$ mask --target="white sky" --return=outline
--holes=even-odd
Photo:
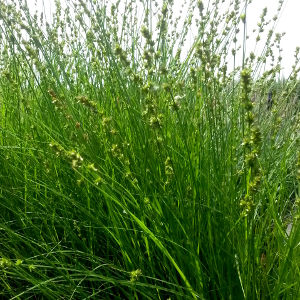
[[[277,26],[274,31],[275,33],[280,32],[286,32],[285,36],[282,37],[281,46],[283,50],[281,53],[282,59],[281,65],[283,69],[282,73],[285,77],[289,76],[295,61],[294,55],[296,47],[300,45],[300,0],[284,0],[283,7],[279,15],[279,18]],[[260,16],[264,8],[267,7],[268,11],[265,19],[266,21],[273,18],[273,16],[277,13],[277,9],[279,4],[278,0],[253,0],[249,6],[248,4],[247,15],[247,34],[252,37],[247,42],[247,54],[254,50],[255,45],[255,41],[258,31],[253,34],[253,29],[257,29],[257,24],[260,20]],[[262,33],[261,35],[261,39],[255,52],[257,56],[260,54],[263,47],[264,38]],[[179,11],[184,0],[174,0],[175,6]],[[266,28],[265,33],[266,35],[273,24],[272,20],[271,22]],[[229,0],[226,0],[226,4],[222,12],[227,10],[228,6]],[[238,41],[241,40],[243,32],[240,32]],[[204,6],[210,1],[208,0],[203,0]],[[276,58],[277,49],[273,49]],[[232,69],[230,63],[228,66],[229,71]],[[241,59],[241,55],[237,55],[237,59]],[[241,0],[243,4],[246,0]],[[214,0],[210,0],[211,4]],[[239,45],[242,42],[238,42]]]
[[[300,46],[300,0],[284,0],[283,10],[277,28],[276,26],[275,32],[286,32],[286,35],[282,39],[282,45],[283,51],[281,55],[283,57],[282,61],[283,73],[287,77],[289,74],[294,61],[294,53],[296,46]],[[278,5],[278,0],[253,0],[251,4],[248,6],[247,21],[247,31],[249,36],[252,32],[252,30],[257,27],[257,23],[264,7],[268,7],[268,12],[266,18],[266,20],[272,19],[276,13]],[[38,8],[42,10],[42,3],[44,2],[46,10],[49,14],[47,18],[49,22],[50,11],[54,13],[54,0],[37,0]],[[185,0],[174,0],[174,15],[177,16],[177,12],[181,9],[181,4],[183,4]],[[254,48],[254,42],[249,39],[247,45],[247,50],[251,52]],[[27,0],[29,7],[32,8],[32,13],[35,9],[34,3],[35,4],[36,0]],[[203,0],[206,7],[209,0]],[[116,2],[113,0],[107,0],[107,3]],[[257,35],[257,31],[253,36],[254,41]],[[158,4],[162,4],[162,0],[158,0]],[[266,33],[270,28],[271,23],[267,28]],[[259,46],[256,54],[259,55]],[[194,13],[198,16],[198,10]],[[87,4],[90,0],[86,0]],[[125,0],[121,0],[121,2],[125,2]],[[210,0],[211,4],[214,0]],[[243,2],[246,0],[240,0]],[[263,41],[263,35],[261,35]],[[260,43],[262,46],[263,42]],[[226,1],[227,4],[229,0]],[[187,0],[188,4],[189,0]]]
[[[281,17],[275,30],[275,32],[286,32],[286,35],[282,39],[281,45],[283,49],[282,56],[282,67],[284,68],[283,72],[287,77],[291,71],[291,67],[295,61],[294,56],[295,48],[300,45],[300,0],[285,0]],[[277,10],[278,4],[278,0],[253,0],[253,3],[249,6],[248,17],[248,26],[252,28],[256,26],[263,8],[266,7],[268,8],[268,12],[267,17],[273,17]],[[257,16],[252,20],[249,16],[253,15]],[[248,34],[253,31],[248,30]]]

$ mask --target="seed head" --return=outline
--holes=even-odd
[[[132,282],[136,282],[142,274],[142,271],[139,269],[136,270],[131,272],[130,275],[130,281]]]

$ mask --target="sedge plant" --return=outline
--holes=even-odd
[[[84,1],[80,0],[54,1],[55,10],[49,21],[44,13],[32,12],[24,0],[8,2],[0,0],[0,129],[0,244],[0,294],[3,299],[286,299],[299,299],[299,204],[300,159],[298,155],[299,149],[299,47],[295,53],[295,63],[291,75],[285,80],[280,79],[282,34],[275,31],[284,0],[279,1],[278,13],[269,20],[266,8],[261,14],[255,43],[263,45],[261,53],[247,48],[247,10],[252,1],[216,1],[191,0],[178,15],[173,15],[174,0]],[[267,105],[267,94],[272,90],[272,105]],[[267,27],[269,31],[263,41],[263,33]]]

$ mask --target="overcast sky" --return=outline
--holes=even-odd
[[[286,35],[282,37],[281,47],[283,50],[281,54],[282,58],[282,62],[281,66],[285,69],[281,72],[285,77],[289,76],[295,60],[294,55],[296,47],[300,45],[300,0],[284,0],[284,2],[275,32],[286,32]],[[248,6],[247,15],[247,34],[251,36],[247,42],[247,47],[248,53],[254,49],[257,32],[253,34],[253,29],[257,28],[257,24],[260,20],[260,16],[264,8],[267,7],[268,12],[267,13],[266,20],[272,19],[276,13],[279,4],[279,0],[253,0],[251,4]],[[261,34],[262,39],[255,51],[257,56],[260,54],[264,44],[263,34]],[[179,10],[184,0],[174,0],[175,6]],[[265,33],[266,35],[270,28],[271,22]],[[208,3],[209,0],[203,0],[204,3]],[[228,3],[224,8],[228,9]],[[230,71],[231,68],[230,63],[228,66]],[[230,0],[226,0],[227,4]],[[246,0],[242,0],[243,4]],[[242,33],[240,33],[241,38]],[[209,2],[212,3],[212,0]]]
[[[282,13],[277,27],[274,32],[286,32],[286,35],[282,39],[282,46],[283,50],[282,55],[282,66],[285,70],[283,72],[285,76],[289,75],[292,66],[294,62],[294,53],[296,46],[300,46],[300,0],[285,0]],[[249,36],[251,34],[253,29],[256,28],[259,21],[259,17],[264,7],[267,7],[268,11],[266,19],[267,20],[273,17],[276,13],[278,5],[278,0],[253,0],[248,8],[247,19],[247,31]],[[38,6],[42,10],[42,4],[44,1],[48,22],[50,16],[50,12],[54,13],[54,0],[37,0]],[[179,11],[184,0],[174,0],[174,15],[176,16]],[[35,9],[35,5],[34,7],[35,0],[26,0],[33,12]],[[254,42],[249,39],[247,46],[247,50],[253,50],[254,46]],[[257,33],[253,34],[253,41],[258,34]],[[256,50],[256,54],[259,55],[259,46]],[[209,0],[203,0],[205,6]],[[111,1],[107,1],[107,3],[116,2],[113,0]],[[159,3],[162,3],[162,0],[158,0]],[[125,2],[125,0],[121,0],[121,2]],[[228,0],[225,2],[229,4]],[[196,13],[198,16],[198,9]],[[242,0],[243,3],[246,0]],[[212,3],[212,0],[209,2]],[[187,0],[188,4],[189,0]]]
[[[285,72],[286,77],[290,71],[292,66],[294,62],[294,54],[296,46],[300,46],[300,0],[285,0],[283,8],[282,14],[275,32],[286,32],[286,35],[282,39],[282,46],[283,50],[282,55],[283,59],[282,61],[282,65],[285,69],[284,74]],[[248,26],[251,27],[255,26],[259,20],[258,18],[263,8],[266,7],[268,8],[268,16],[273,16],[276,12],[278,5],[278,0],[253,0],[253,4],[250,5],[249,8],[248,16],[256,16],[253,20],[252,17],[248,17]],[[253,31],[248,30],[248,34]]]

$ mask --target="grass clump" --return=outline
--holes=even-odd
[[[247,8],[251,1],[191,1],[186,8],[187,15],[172,16],[174,1],[116,1],[109,5],[104,1],[55,1],[55,11],[50,25],[43,14],[31,13],[25,1],[7,3],[0,0],[1,43],[0,84],[0,149],[1,187],[0,248],[1,296],[8,299],[255,299],[299,299],[299,171],[299,110],[298,47],[292,72],[287,79],[282,80],[280,49],[282,34],[274,32],[284,0],[279,2],[278,14],[267,21],[267,8],[261,13],[256,43],[263,43],[262,53],[246,51]],[[186,47],[194,25],[197,33]],[[262,36],[266,26],[271,28],[263,42]],[[279,56],[274,54],[274,47],[279,48]],[[227,3],[229,11],[222,10]]]

